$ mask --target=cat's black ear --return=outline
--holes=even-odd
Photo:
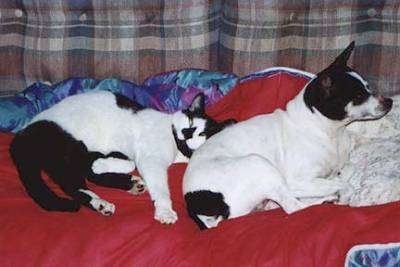
[[[205,97],[203,93],[199,93],[193,98],[192,102],[188,108],[189,111],[193,113],[197,113],[204,114],[205,112]]]
[[[332,66],[336,66],[343,67],[347,66],[347,62],[355,46],[355,42],[353,40],[347,47],[340,55],[336,57],[335,61],[330,65]]]

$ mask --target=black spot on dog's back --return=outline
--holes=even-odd
[[[189,192],[185,194],[185,199],[189,216],[194,220],[201,230],[207,229],[206,225],[199,219],[197,215],[213,216],[217,217],[221,216],[226,220],[229,216],[230,212],[229,207],[224,201],[223,194],[214,192],[207,190],[198,190],[200,191]]]
[[[144,109],[144,107],[138,103],[121,94],[116,93],[112,93],[114,94],[116,98],[116,102],[117,106],[123,109],[128,109],[135,113],[139,111]]]

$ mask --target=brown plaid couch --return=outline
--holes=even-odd
[[[280,1],[262,0],[190,0],[186,1],[172,0],[161,1],[117,0],[110,1],[92,0],[51,0],[1,0],[0,5],[0,96],[9,95],[21,90],[33,82],[38,81],[53,83],[72,76],[102,78],[111,76],[137,82],[152,74],[180,68],[200,68],[235,73],[239,76],[271,66],[288,66],[315,72],[328,64],[336,54],[352,40],[356,40],[356,48],[352,63],[370,82],[378,90],[392,94],[400,92],[400,0],[284,0]]]

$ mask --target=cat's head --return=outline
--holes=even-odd
[[[191,156],[194,150],[201,146],[208,138],[226,127],[235,123],[235,119],[230,119],[220,122],[218,122],[210,117],[205,112],[205,98],[204,94],[200,93],[195,96],[188,108],[177,112],[173,116],[173,120],[172,127],[175,140],[179,150],[187,157]]]

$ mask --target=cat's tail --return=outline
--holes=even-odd
[[[16,135],[10,146],[9,151],[15,165],[19,173],[19,177],[29,196],[40,206],[45,210],[54,211],[76,211],[80,208],[80,204],[74,200],[57,196],[46,184],[41,176],[42,167],[40,162],[41,154],[45,151],[37,150],[40,141],[34,139],[30,133],[29,135],[29,127]]]

